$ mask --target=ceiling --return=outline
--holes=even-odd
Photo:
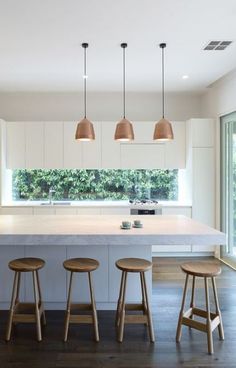
[[[161,87],[161,54],[158,46],[159,42],[166,42],[166,90],[171,91],[201,91],[216,80],[231,71],[236,66],[236,0],[145,0],[121,0],[117,1],[107,0],[49,0],[43,1],[35,0],[0,0],[0,91],[80,91],[83,87],[83,53],[81,42],[88,42],[88,88],[92,91],[120,91],[122,87],[122,52],[119,42],[127,42],[127,91],[159,91]],[[211,40],[235,40],[225,51],[203,51],[203,47]],[[184,74],[190,75],[187,80],[181,79]]]

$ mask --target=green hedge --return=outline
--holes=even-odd
[[[49,188],[52,187],[56,191],[53,195],[53,200],[93,200],[97,199],[106,200],[119,200],[133,198],[141,198],[148,197],[151,193],[151,197],[164,200],[178,200],[178,170],[117,170],[113,169],[91,170],[80,170],[76,169],[72,170],[13,170],[13,200],[43,200],[48,199]]]

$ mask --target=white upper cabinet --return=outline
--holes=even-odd
[[[138,121],[131,123],[133,124],[134,134],[134,141],[130,142],[131,144],[134,143],[134,144],[139,143],[154,143],[153,139],[153,135],[155,126],[155,123],[154,122],[146,121]]]
[[[83,167],[82,152],[82,143],[76,140],[75,139],[75,135],[77,124],[79,122],[64,122],[64,132],[63,136],[64,142],[64,168],[72,169],[81,168]]]
[[[93,122],[94,129],[95,133],[95,141],[81,142],[83,153],[83,168],[88,169],[102,168],[101,167],[101,123],[95,122]]]
[[[117,122],[93,122],[96,137],[94,141],[84,142],[79,142],[75,140],[75,134],[77,122],[6,122],[7,132],[7,142],[6,146],[7,154],[7,167],[12,169],[17,168],[32,168],[59,169],[64,168],[72,169],[121,168],[133,169],[138,168],[148,169],[157,168],[164,169],[185,168],[186,155],[185,130],[185,122],[173,122],[174,138],[173,142],[163,143],[158,143],[153,140],[153,133],[156,122],[133,122],[135,138],[133,142],[121,143],[114,140],[114,135]]]
[[[28,169],[35,169],[39,168],[39,169],[44,167],[44,123],[42,122],[26,122],[25,125],[25,167]]]
[[[174,140],[169,142],[166,142],[165,147],[165,168],[170,169],[184,169],[186,166],[186,123],[184,122],[179,121],[177,122],[172,122],[172,127],[174,135]]]
[[[23,122],[10,122],[5,126],[7,127],[6,134],[6,140],[7,138],[6,147],[6,167],[10,169],[11,169],[25,168],[25,123]]]
[[[132,143],[134,144],[121,144],[121,167],[125,169],[125,168],[130,169],[147,169],[164,168],[164,152],[165,148],[164,144],[138,144]]]
[[[59,169],[63,168],[63,133],[63,122],[46,122],[45,125],[45,144],[44,148],[45,152],[45,159],[44,168],[49,169]]]
[[[213,119],[192,119],[187,122],[191,124],[192,134],[192,144],[193,148],[202,147],[213,147],[215,143],[215,120]]]
[[[120,168],[121,162],[120,163],[121,158],[120,157],[120,144],[119,142],[114,140],[114,136],[117,122],[102,122],[102,132],[101,130],[102,138],[101,152],[102,156],[102,168]]]

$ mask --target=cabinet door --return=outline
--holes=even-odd
[[[25,138],[26,142],[25,149],[26,158],[25,167],[29,169],[34,169],[38,168],[39,169],[44,167],[44,123],[42,122],[26,122],[25,125]]]
[[[155,127],[155,122],[145,121],[135,121],[137,122],[133,122],[133,126],[135,138],[133,142],[134,143],[147,143],[151,144],[154,143],[153,139],[153,135]]]
[[[121,166],[124,170],[125,168],[130,169],[156,169],[160,168],[160,169],[164,168],[164,160],[165,148],[164,144],[160,144],[154,143],[156,144],[121,144]]]
[[[83,164],[82,163],[82,142],[75,140],[75,133],[77,125],[78,122],[64,122],[64,132],[63,136],[64,142],[64,168],[67,169],[73,169],[82,168]]]
[[[64,261],[67,257],[66,247],[61,245],[59,246],[55,245],[55,247],[51,246],[41,246],[40,247],[28,246],[25,247],[25,251],[26,257],[38,257],[43,259],[46,261],[45,265],[42,270],[39,270],[39,275],[42,292],[43,301],[48,302],[66,302],[66,272],[62,265]],[[26,281],[26,300],[33,300],[33,293],[32,276],[31,272],[27,272],[25,276]]]
[[[67,246],[67,259],[71,258],[84,257],[93,258],[99,261],[99,268],[90,274],[93,280],[93,284],[96,302],[108,302],[108,287],[109,283],[108,274],[108,266],[109,268],[108,255],[109,254],[108,247],[110,246],[100,245],[97,247],[88,245],[84,246],[79,245],[77,246]],[[88,273],[74,273],[74,278],[73,282],[74,286],[72,290],[72,301],[81,302],[86,302],[90,301],[89,287],[88,282]]]
[[[193,200],[192,215],[193,219],[197,220],[206,224],[213,227],[215,226],[215,171],[214,148],[193,148]]]
[[[102,158],[102,168],[110,168],[114,169],[116,168],[120,168],[120,144],[119,142],[114,140],[114,135],[117,123],[111,122],[103,122],[102,125],[102,144],[101,148]]]
[[[162,214],[165,215],[182,215],[186,216],[190,218],[192,217],[192,208],[190,207],[163,207],[162,210]]]
[[[1,215],[32,215],[33,213],[33,208],[31,207],[1,207],[0,212]]]
[[[25,123],[23,122],[8,122],[6,125],[6,137],[7,141],[6,148],[6,167],[10,169],[16,169],[25,168]]]
[[[197,148],[198,147],[213,147],[215,142],[215,123],[214,119],[191,119],[190,121],[192,132],[192,139],[193,147]]]
[[[184,169],[186,166],[186,123],[184,122],[172,122],[172,126],[174,135],[174,140],[169,142],[166,142],[165,147],[165,167],[168,169]]]
[[[59,169],[63,168],[63,123],[61,122],[46,122],[45,125],[45,163],[44,167],[50,169]]]
[[[0,303],[4,302],[8,302],[9,303],[11,299],[12,288],[13,286],[14,272],[9,269],[8,264],[11,260],[24,257],[25,253],[24,252],[24,246],[17,245],[15,246],[5,246],[1,245],[0,269],[0,278],[1,282],[0,293]],[[23,302],[24,300],[24,277],[21,277],[21,284],[20,297]],[[9,304],[8,303],[7,308],[9,308]]]
[[[130,213],[130,209],[128,205],[126,206],[128,207],[101,207],[100,212],[101,210],[101,215],[129,215]]]
[[[81,142],[83,153],[83,168],[86,169],[92,169],[101,168],[101,123],[95,122],[93,122],[95,133],[95,141]]]

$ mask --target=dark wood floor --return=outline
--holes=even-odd
[[[175,336],[176,326],[182,293],[183,275],[178,266],[185,259],[159,258],[154,260],[153,279],[153,315],[156,339],[155,345],[149,342],[144,326],[130,325],[125,328],[125,338],[122,344],[117,343],[115,338],[114,317],[114,312],[99,311],[99,322],[101,339],[100,343],[95,343],[91,338],[91,326],[70,326],[69,340],[66,344],[62,342],[62,337],[64,313],[60,311],[56,312],[52,311],[47,312],[47,325],[44,331],[44,340],[40,343],[35,342],[35,328],[31,325],[20,325],[15,327],[14,336],[11,342],[6,344],[3,338],[6,325],[6,311],[0,311],[0,368],[43,368],[56,367],[65,368],[73,367],[86,368],[90,367],[139,368],[164,367],[168,368],[181,367],[226,367],[231,368],[236,367],[236,272],[226,266],[222,265],[223,269],[222,275],[217,279],[218,290],[225,331],[225,342],[218,340],[217,329],[214,334],[214,343],[215,353],[212,357],[207,354],[207,342],[205,334],[184,327],[181,344],[175,344]],[[197,282],[197,293],[200,306],[204,306],[204,297],[202,284]]]

